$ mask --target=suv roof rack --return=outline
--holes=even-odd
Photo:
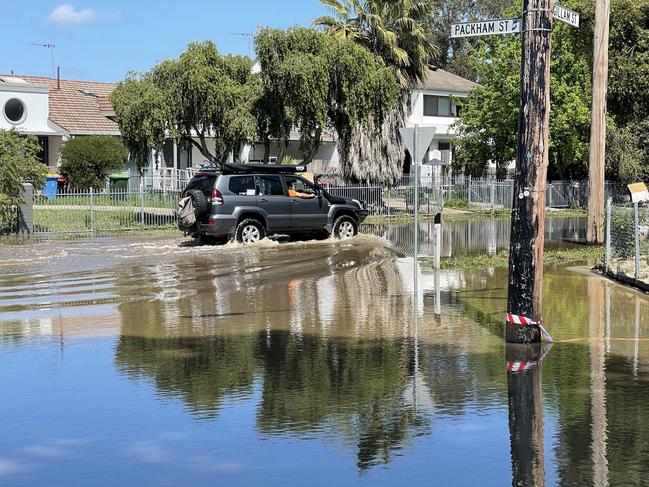
[[[302,172],[306,172],[306,166],[302,165],[293,166],[293,165],[256,164],[223,164],[222,173],[225,174],[247,174],[254,173],[277,174],[293,174]]]

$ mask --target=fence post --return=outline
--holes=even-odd
[[[608,274],[611,260],[611,212],[612,198],[608,198],[606,205],[606,239],[605,262],[605,273]]]
[[[468,177],[468,203],[469,207],[471,203],[471,199],[472,181],[472,177],[470,174]]]
[[[495,210],[495,198],[496,180],[492,178],[491,183],[490,192],[490,196],[491,206],[492,210]]]
[[[140,222],[143,227],[145,222],[144,215],[144,194],[143,189],[144,188],[140,187],[140,195],[139,193],[140,201]]]
[[[638,202],[634,202],[634,227],[635,249],[635,279],[639,281],[640,269],[640,252],[639,229],[639,206]]]
[[[552,208],[552,190],[553,186],[552,183],[549,183],[548,186],[548,202],[547,206],[548,208]]]
[[[90,222],[90,232],[91,236],[94,236],[94,188],[90,186],[89,200]]]

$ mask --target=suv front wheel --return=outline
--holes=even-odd
[[[265,238],[266,234],[263,224],[258,220],[254,218],[246,218],[237,225],[235,232],[235,238],[236,242],[246,245],[252,244]]]
[[[358,232],[358,225],[356,221],[351,217],[347,215],[342,215],[335,220],[333,227],[333,234],[337,239],[342,240],[354,237]]]

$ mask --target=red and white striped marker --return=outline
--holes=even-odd
[[[538,362],[532,361],[527,362],[525,361],[509,361],[507,364],[507,368],[508,372],[519,372],[529,370],[538,366]]]
[[[511,313],[506,313],[506,319],[509,324],[512,324],[524,326],[538,326],[542,334],[548,342],[553,343],[554,341],[551,336],[543,326],[542,322],[535,322],[529,318]]]

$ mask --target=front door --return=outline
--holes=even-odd
[[[269,231],[276,232],[287,230],[290,226],[290,199],[285,193],[280,176],[276,175],[261,175],[257,177],[257,202],[258,206],[262,211],[267,221]]]
[[[296,229],[311,230],[321,229],[326,225],[329,205],[327,200],[320,196],[313,185],[304,179],[296,176],[284,176],[290,200],[291,227]]]

